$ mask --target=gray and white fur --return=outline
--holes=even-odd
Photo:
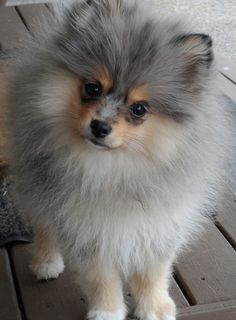
[[[64,268],[60,251],[75,271],[80,284],[88,297],[89,305],[88,318],[96,320],[121,320],[125,318],[126,311],[120,278],[130,281],[136,303],[136,315],[143,320],[175,320],[175,307],[167,291],[172,262],[183,246],[188,245],[208,220],[208,214],[214,207],[224,179],[224,172],[231,143],[230,118],[216,101],[213,87],[214,67],[211,38],[206,35],[195,34],[182,21],[160,17],[144,1],[112,0],[85,1],[72,1],[59,18],[52,21],[46,33],[28,43],[11,77],[9,115],[11,150],[11,168],[15,178],[15,197],[20,211],[27,216],[40,235],[35,254],[37,258],[32,268],[39,278],[56,277]],[[170,119],[171,124],[156,127],[152,147],[134,140],[129,142],[125,148],[119,147],[107,151],[90,146],[83,147],[78,143],[72,143],[64,123],[67,113],[68,100],[75,87],[77,77],[91,78],[101,65],[106,67],[113,79],[113,90],[105,100],[98,116],[111,121],[116,117],[129,88],[146,83],[151,93],[150,107],[157,113]],[[41,243],[46,243],[43,250]],[[44,249],[48,254],[41,254]]]

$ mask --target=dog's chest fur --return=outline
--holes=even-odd
[[[106,260],[109,263],[116,263],[121,269],[141,266],[148,261],[152,262],[172,254],[176,247],[181,243],[192,228],[196,229],[194,222],[200,220],[199,215],[192,215],[195,209],[194,202],[200,200],[189,195],[183,195],[186,188],[183,182],[181,190],[176,187],[177,181],[171,185],[170,180],[178,178],[165,175],[161,175],[157,167],[149,161],[130,159],[117,154],[115,162],[113,155],[96,152],[80,158],[81,160],[68,176],[63,177],[65,182],[64,187],[69,191],[63,206],[60,211],[55,214],[59,222],[59,235],[68,255],[73,259],[95,256],[102,261]],[[129,270],[123,270],[126,274]],[[189,221],[190,213],[192,217]]]

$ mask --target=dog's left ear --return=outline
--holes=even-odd
[[[198,74],[207,74],[210,67],[212,63],[213,59],[212,40],[210,36],[205,34],[201,34],[195,33],[197,34],[187,34],[181,35],[177,37],[172,40],[172,44],[178,52],[178,57],[185,66],[186,68],[186,75],[191,78]]]

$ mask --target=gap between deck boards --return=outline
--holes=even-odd
[[[20,288],[16,273],[15,268],[14,262],[12,256],[11,247],[9,246],[7,247],[6,248],[10,265],[13,282],[15,290],[18,305],[21,315],[21,319],[23,320],[27,320],[27,317],[26,317],[24,305]]]

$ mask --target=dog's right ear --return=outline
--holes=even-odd
[[[189,34],[183,34],[176,37],[171,41],[171,49],[176,53],[179,69],[181,70],[186,82],[190,85],[194,85],[194,87],[199,87],[204,84],[206,79],[208,79],[211,73],[211,66],[214,58],[212,46],[212,40],[210,36],[206,34],[191,33]]]
[[[177,49],[187,58],[193,63],[209,68],[213,60],[212,41],[211,37],[209,35],[205,34],[196,33],[194,34],[187,34],[181,35],[173,39],[172,43],[173,43],[176,49]]]

